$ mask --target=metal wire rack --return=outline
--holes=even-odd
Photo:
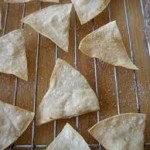
[[[34,90],[33,107],[33,111],[36,112],[37,98],[37,93],[38,73],[39,60],[40,52],[40,40],[41,42],[40,34],[38,34],[37,42],[36,55],[35,73],[34,82]],[[35,121],[33,121],[32,126],[32,138],[31,145],[13,145],[9,147],[9,149],[13,149],[17,148],[22,149],[33,149],[31,150],[38,149],[44,149],[48,146],[46,145],[35,145],[35,132],[36,134],[35,127]],[[131,33],[129,23],[129,13],[127,10],[127,6],[128,0],[123,0],[124,6],[125,16],[127,32],[129,41],[130,53],[131,60],[134,62],[134,54],[132,41],[131,37]],[[74,49],[74,66],[77,70],[78,68],[78,59],[77,36],[77,17],[74,10],[74,44],[75,42]],[[114,67],[114,78],[116,97],[117,111],[119,115],[121,113],[120,100],[119,92],[118,77],[118,72],[116,67]],[[136,109],[139,114],[140,112],[140,107],[139,90],[137,84],[137,76],[135,71],[133,71],[133,79],[135,88],[136,102]],[[94,73],[95,87],[95,89],[96,93],[99,98],[98,80],[97,65],[97,60],[95,57],[93,60]],[[8,17],[9,13],[10,5],[12,4],[6,4],[5,14],[4,18],[3,35],[6,33]],[[18,80],[16,77],[14,87],[14,92],[13,105],[16,105],[17,98]],[[92,148],[96,148],[100,150],[102,149],[102,146],[99,144],[90,144],[88,145]],[[142,15],[144,16],[144,0],[139,0],[140,2],[141,7],[140,5]],[[57,121],[54,121],[54,139],[57,135]],[[22,19],[25,16],[26,6],[25,2],[23,5],[22,15]],[[56,45],[55,52],[55,59],[57,59],[59,54],[58,49],[58,48]],[[79,128],[79,125],[80,121],[78,117],[76,117],[76,127]],[[110,7],[108,7],[109,21],[111,21],[111,11]],[[97,117],[96,115],[97,121],[97,123],[100,119],[100,112],[97,112]],[[94,19],[92,22],[92,30],[96,29],[95,28]],[[150,143],[145,143],[145,146],[150,148]],[[21,27],[22,28],[24,28],[24,24],[22,22]],[[42,8],[42,2],[41,2],[39,10],[40,9]],[[147,45],[150,50],[149,45],[147,41]]]

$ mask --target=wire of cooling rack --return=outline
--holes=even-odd
[[[115,85],[116,97],[117,111],[118,114],[122,113],[121,112],[120,104],[119,91],[118,80],[118,76],[117,67],[114,67],[114,77]],[[112,21],[111,10],[109,6],[108,7],[109,21],[109,22]]]
[[[129,23],[129,16],[128,12],[127,8],[128,10],[127,6],[128,0],[124,0],[124,8],[125,14],[126,24],[128,36],[130,49],[130,54],[132,62],[135,63],[134,56],[134,52],[131,36],[131,31]],[[137,77],[136,72],[137,71],[133,70],[133,79],[135,91],[136,100],[137,108],[137,112],[140,113],[140,104],[139,95],[139,91],[137,81]]]
[[[39,60],[40,52],[40,34],[38,34],[37,44],[36,55],[35,71],[34,90],[33,107],[33,111],[36,112],[37,94],[38,73]],[[132,45],[131,32],[130,26],[129,23],[129,15],[127,6],[128,2],[128,0],[124,0],[124,7],[126,23],[127,30],[130,48],[130,51],[131,59],[134,63],[134,50]],[[33,121],[32,128],[32,138],[31,145],[14,145],[10,147],[11,149],[16,148],[26,149],[30,149],[34,150],[35,148],[38,149],[44,149],[48,146],[46,145],[36,145],[34,139],[35,141],[35,121]],[[77,17],[75,12],[74,19],[74,60],[75,68],[78,69],[78,62],[77,35]],[[121,113],[120,102],[119,92],[118,79],[118,74],[117,69],[118,68],[114,67],[114,77],[116,89],[116,95],[117,111],[119,115]],[[140,112],[140,107],[139,92],[137,82],[137,78],[136,73],[137,72],[133,71],[133,79],[135,87],[135,92],[137,108],[137,112]],[[97,96],[99,97],[98,81],[97,70],[97,60],[95,59],[93,59],[94,67],[94,72],[95,88]],[[7,23],[9,11],[9,4],[6,4],[5,15],[4,19],[3,36],[6,32],[7,28]],[[14,85],[14,93],[13,104],[16,105],[17,97],[17,91],[18,83],[18,79],[16,78]],[[57,135],[57,123],[58,122],[54,121],[54,139]],[[101,149],[101,145],[97,144],[89,144],[90,147],[95,148]],[[26,5],[24,2],[23,6],[22,17],[26,16],[25,15]],[[144,16],[143,5],[143,0],[140,0],[141,8],[142,15]],[[108,7],[109,21],[111,21],[111,12],[110,7]],[[76,117],[76,127],[79,128],[79,119],[80,118]],[[56,54],[55,56],[57,61],[58,55],[58,48],[56,45]],[[100,115],[98,111],[97,114],[97,123],[100,119]],[[150,143],[145,143],[145,146],[148,147],[150,146]],[[25,24],[21,24],[21,28],[23,28]],[[42,5],[42,3],[41,1],[40,6],[40,10]],[[94,23],[93,25],[93,31],[94,29]]]
[[[37,41],[36,54],[35,70],[34,87],[34,91],[33,104],[33,112],[36,113],[36,109],[37,99],[37,92],[38,78],[38,69],[39,63],[40,49],[40,34],[38,33]],[[34,150],[35,146],[35,120],[34,118],[32,125],[32,137],[31,142],[32,146],[31,149]],[[40,4],[40,10],[41,8],[41,2]]]
[[[97,66],[97,58],[93,58],[94,70],[94,76],[95,84],[95,88],[96,94],[99,100],[99,93],[98,80],[98,76],[97,69],[98,71]],[[97,118],[97,122],[101,121],[100,120],[100,111],[97,111],[96,118]],[[92,21],[92,30],[94,31],[95,30],[95,26],[94,19]],[[101,150],[102,148],[102,147],[99,143],[98,149]]]

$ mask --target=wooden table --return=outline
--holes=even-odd
[[[100,107],[100,120],[117,114],[119,111],[119,107],[121,113],[133,112],[137,112],[139,111],[147,114],[147,120],[145,136],[145,142],[150,144],[150,58],[147,53],[146,45],[143,32],[143,20],[140,5],[140,0],[112,0],[110,6],[111,20],[117,20],[117,22],[123,37],[123,40],[127,49],[128,55],[133,49],[135,63],[141,70],[136,72],[119,67],[115,70],[113,66],[104,63],[97,59],[97,78]],[[29,81],[27,82],[19,79],[17,80],[13,75],[0,74],[0,99],[4,101],[21,107],[25,109],[33,111],[39,104],[42,98],[48,89],[50,77],[55,64],[56,52],[56,45],[48,39],[42,36],[40,36],[32,29],[25,24],[24,28],[27,36],[26,41],[27,56],[29,73]],[[81,53],[78,49],[79,42],[83,37],[92,31],[93,25],[97,28],[109,22],[109,12],[107,8],[106,10],[94,19],[94,23],[90,22],[82,26],[80,25],[79,20],[75,21],[75,16],[72,12],[70,34],[70,44],[69,53],[64,52],[58,48],[58,57],[64,59],[72,65],[75,66],[75,61],[77,58],[77,68],[87,79],[94,90],[96,91],[94,63],[94,60]],[[38,150],[38,145],[47,145],[52,141],[55,135],[61,131],[64,125],[68,122],[74,127],[76,127],[76,119],[74,118],[67,120],[57,120],[57,132],[54,132],[54,123],[49,123],[38,127],[34,127],[34,124],[30,126],[26,132],[15,143],[15,145],[25,145],[26,149],[34,144],[37,145],[36,149]],[[5,34],[13,30],[21,27],[20,19],[21,19],[23,15],[27,15],[35,11],[40,9],[40,2],[33,2],[25,4],[10,4],[9,6],[0,0],[0,6],[2,5],[2,16],[3,31],[0,31],[1,36],[5,30]],[[81,134],[89,144],[97,144],[97,142],[91,137],[87,131],[89,128],[97,122],[97,113],[91,113],[79,117],[79,131]],[[128,34],[126,19],[130,22],[129,23],[130,33]],[[48,3],[42,3],[42,8],[51,5]],[[126,17],[125,6],[126,6],[128,14],[128,19]],[[6,28],[4,28],[5,18],[8,17],[6,23]],[[92,150],[98,149],[97,145],[96,147],[91,147]],[[63,2],[71,2],[68,0],[63,0]],[[147,145],[145,149],[150,149]],[[139,101],[139,105],[137,105],[137,101]],[[14,149],[22,149],[17,147]],[[8,8],[8,15],[6,12]],[[75,51],[77,56],[75,58]],[[75,36],[75,30],[77,34]],[[130,35],[131,39],[128,39]]]

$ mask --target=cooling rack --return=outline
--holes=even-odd
[[[3,35],[17,28],[23,28],[29,32],[27,43],[27,54],[29,70],[29,82],[22,81],[15,77],[1,74],[0,77],[0,99],[5,100],[8,102],[35,112],[38,105],[48,88],[49,80],[50,76],[56,60],[59,57],[66,60],[82,73],[87,79],[99,98],[101,108],[99,112],[89,114],[67,120],[60,120],[37,128],[34,121],[27,131],[20,137],[18,141],[9,147],[8,149],[45,149],[50,142],[54,139],[61,130],[67,121],[78,130],[88,143],[92,150],[103,149],[101,145],[96,142],[87,132],[87,129],[100,120],[113,115],[128,112],[147,113],[147,119],[145,143],[145,149],[150,149],[150,109],[149,111],[150,103],[148,100],[150,97],[150,74],[149,43],[145,40],[143,32],[144,0],[112,0],[109,6],[105,11],[90,22],[88,24],[81,26],[74,10],[73,11],[71,19],[70,40],[70,52],[67,54],[63,52],[49,40],[36,33],[29,27],[21,23],[20,24],[20,19],[29,14],[35,11],[50,5],[50,3],[35,2],[20,4],[6,4],[1,0],[3,19],[2,21],[3,29],[0,35]],[[130,55],[131,59],[141,70],[140,72],[131,71],[121,68],[113,67],[104,63],[97,59],[92,59],[85,56],[78,50],[78,45],[80,41],[86,34],[107,23],[112,20],[117,20],[117,21],[122,33],[124,42],[128,50],[128,54]],[[71,2],[68,0],[62,0],[61,3]]]

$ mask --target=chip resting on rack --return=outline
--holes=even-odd
[[[81,24],[85,24],[86,23],[94,18],[99,14],[107,7],[111,0],[71,0],[74,6],[78,16],[81,23]]]
[[[59,0],[41,0],[39,1],[46,2],[52,2],[59,3]]]
[[[116,21],[113,21],[101,27],[84,37],[80,43],[79,48],[84,54],[90,57],[97,58],[98,58],[106,63],[108,63],[115,66],[119,66],[124,67],[128,69],[138,70],[138,68],[133,64],[128,55],[124,44],[122,39],[121,34],[118,28]]]
[[[58,119],[62,119],[69,118],[80,115],[99,110],[99,103],[95,93],[94,92],[83,75],[76,70],[70,65],[66,62],[64,60],[58,59],[54,68],[50,81],[50,86],[42,101],[39,106],[37,111],[36,124],[38,125],[42,124]]]
[[[22,3],[32,1],[34,0],[4,0],[4,2],[11,3]]]
[[[23,30],[17,29],[19,30],[15,30],[1,37],[0,38],[0,72],[8,74],[12,74],[22,79],[27,81],[28,80],[28,76],[27,61],[24,42]]]
[[[115,116],[112,117],[101,121],[92,127],[89,131],[89,132],[99,143],[103,145],[105,149],[110,150],[143,150],[144,148],[144,138],[145,122],[146,116],[145,114],[133,113],[126,113],[128,114],[123,114]]]
[[[11,144],[17,140],[23,133],[27,128],[33,119],[34,115],[34,113],[20,108],[16,106],[11,105],[6,103],[3,103],[1,100],[0,103],[0,150],[4,150],[6,148]]]
[[[71,125],[67,123],[63,129],[50,145],[48,146],[46,150],[90,150],[89,146],[88,145],[81,135],[74,129],[73,129]]]
[[[70,15],[72,8],[72,4],[62,4],[58,5],[53,5],[43,9],[37,12],[35,12],[26,17],[22,19],[22,23],[23,22],[29,25],[38,32],[44,36],[50,39],[57,45],[65,51],[68,52],[69,40],[69,35],[70,19]]]

